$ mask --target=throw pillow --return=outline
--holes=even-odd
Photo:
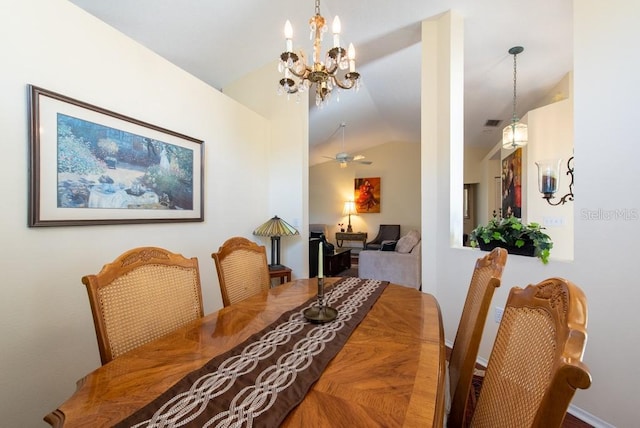
[[[383,242],[381,247],[380,250],[383,251],[395,251],[397,243],[397,241],[385,241],[387,242]]]
[[[419,232],[412,230],[404,236],[399,239],[396,246],[396,252],[401,253],[409,253],[415,246],[420,240],[420,236]]]

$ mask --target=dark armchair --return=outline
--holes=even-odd
[[[365,250],[380,250],[383,241],[389,241],[387,240],[397,241],[400,237],[400,225],[380,225],[378,234],[373,240],[365,244]]]

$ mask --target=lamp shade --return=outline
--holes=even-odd
[[[505,149],[514,149],[526,145],[528,141],[528,130],[527,125],[518,121],[519,122],[513,122],[509,125],[504,128],[503,133],[503,137],[502,144]]]
[[[271,237],[271,263],[268,268],[271,270],[278,270],[286,267],[280,263],[280,236],[287,236],[298,235],[299,233],[295,228],[280,218],[276,215],[260,226],[253,231],[253,234],[257,236],[266,236]]]
[[[358,213],[356,211],[355,201],[347,201],[344,203],[343,214],[344,215],[349,215]]]
[[[298,235],[299,233],[295,228],[282,219],[276,215],[260,226],[253,231],[253,234],[257,236],[267,236],[271,237],[276,236],[285,236]]]
[[[348,223],[347,232],[352,233],[353,231],[351,223],[351,215],[357,213],[355,203],[354,201],[346,201],[344,205],[343,211],[343,215],[348,215]]]

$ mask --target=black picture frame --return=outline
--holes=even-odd
[[[29,227],[156,223],[173,222],[204,222],[204,141],[200,140],[29,84],[30,154],[28,223]]]

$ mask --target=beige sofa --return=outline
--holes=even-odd
[[[421,243],[419,240],[408,253],[401,253],[396,251],[364,250],[359,253],[358,270],[358,276],[362,278],[384,280],[397,284],[413,288],[420,289],[421,285]]]

